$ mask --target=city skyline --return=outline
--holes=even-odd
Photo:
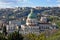
[[[0,8],[6,8],[19,7],[34,7],[38,6],[45,7],[60,7],[60,0],[0,0]]]

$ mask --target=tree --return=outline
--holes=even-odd
[[[24,37],[24,40],[36,40],[37,36],[34,34],[28,33],[30,34],[26,34]]]
[[[7,40],[5,34],[4,36],[1,32],[0,34],[0,40]]]
[[[23,37],[20,33],[18,36],[18,32],[14,32],[14,33],[8,35],[8,40],[23,40]]]
[[[3,27],[3,34],[6,35],[7,35],[6,28],[5,24]]]

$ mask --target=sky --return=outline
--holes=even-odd
[[[60,7],[60,0],[0,0],[0,8],[7,8],[20,7],[34,7],[38,6],[43,7]]]

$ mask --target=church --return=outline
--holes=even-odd
[[[38,34],[41,32],[43,32],[47,30],[51,30],[51,31],[58,28],[57,27],[57,26],[54,22],[53,24],[49,22],[46,21],[48,21],[46,16],[41,16],[40,20],[38,22],[37,16],[34,12],[33,14],[33,9],[31,9],[31,11],[29,15],[28,15],[26,20],[26,24],[22,25],[21,24],[21,28],[20,33],[25,34],[31,33]]]

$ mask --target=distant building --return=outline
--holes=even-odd
[[[12,23],[13,21],[11,22],[10,20],[9,25],[5,26],[7,27],[7,32],[9,33],[19,30],[19,33],[26,34],[31,33],[40,34],[38,33],[43,32],[47,30],[51,30],[51,31],[55,29],[57,29],[57,27],[55,23],[54,24],[47,22],[47,17],[45,16],[41,17],[39,22],[38,18],[37,20],[37,15],[34,13],[33,12],[32,8],[31,11],[29,15],[28,15],[26,20],[26,24],[21,25],[17,26],[19,25],[14,24],[15,22],[16,24],[15,20],[14,23]],[[20,24],[19,22],[16,23],[19,23]],[[20,26],[20,29],[19,27]]]
[[[13,33],[11,32],[17,31],[17,27],[19,27],[17,23],[16,25],[14,22],[14,24],[10,21],[9,20],[9,24],[6,25],[6,28],[8,33]]]

